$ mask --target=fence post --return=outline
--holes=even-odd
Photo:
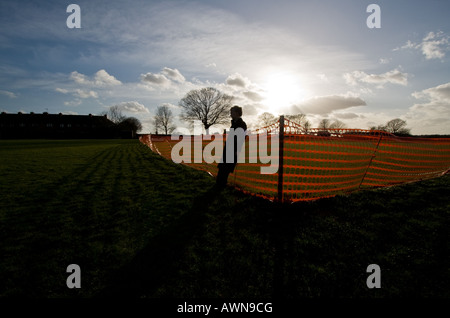
[[[279,126],[279,155],[278,176],[278,202],[283,202],[283,176],[284,154],[284,115],[280,115]]]
[[[368,171],[372,163],[374,157],[375,157],[381,141],[383,134],[384,133],[380,132],[380,137],[377,144],[375,149],[369,162],[365,172],[359,185],[358,189],[360,189],[362,185]]]

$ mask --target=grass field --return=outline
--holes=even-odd
[[[103,297],[234,297],[257,298],[337,297],[367,298],[396,297],[450,297],[450,176],[384,189],[357,192],[351,195],[300,203],[279,205],[260,198],[248,196],[230,188],[218,193],[213,191],[214,180],[205,173],[163,159],[135,140],[34,140],[4,141],[0,142],[0,296],[20,296],[44,298]],[[66,285],[68,264],[78,264],[81,269],[81,289],[69,289]],[[368,264],[378,264],[381,269],[381,289],[367,289]]]

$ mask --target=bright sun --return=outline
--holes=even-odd
[[[304,90],[301,84],[300,79],[290,74],[279,73],[269,76],[264,86],[265,92],[265,98],[263,102],[268,108],[268,111],[276,115],[281,113],[285,108],[290,106],[298,102],[304,98]]]

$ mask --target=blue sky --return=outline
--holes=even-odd
[[[245,120],[255,129],[257,115],[267,111],[277,115],[304,112],[315,127],[322,118],[342,120],[349,128],[368,128],[398,117],[406,120],[413,134],[450,134],[450,25],[448,1],[359,1],[355,0],[333,1],[267,1],[263,0],[155,1],[4,1],[0,2],[0,111],[12,113],[20,112],[80,114],[98,114],[114,105],[120,105],[125,115],[139,118],[145,126],[143,132],[153,132],[152,120],[157,106],[168,105],[176,117],[180,112],[178,102],[190,89],[212,86],[235,97],[235,103],[243,106]],[[66,7],[73,2],[81,7],[81,28],[68,29]],[[365,10],[370,3],[378,4],[381,10],[381,28],[368,28],[366,21],[370,14]],[[210,131],[221,131],[222,127],[212,127]],[[177,119],[177,126],[187,126]]]

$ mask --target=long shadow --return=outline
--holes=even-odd
[[[98,298],[139,298],[144,296],[149,297],[164,283],[177,273],[177,262],[183,254],[184,250],[194,236],[202,231],[206,218],[205,209],[220,193],[215,189],[211,189],[195,198],[191,208],[172,224],[163,230],[149,241],[147,245],[134,257],[132,261],[120,269],[111,274],[105,288],[95,296]]]
[[[275,299],[284,299],[294,297],[298,294],[296,283],[293,277],[303,276],[305,273],[300,272],[298,267],[294,273],[292,266],[294,258],[299,257],[295,252],[295,240],[303,229],[312,226],[313,220],[320,210],[328,210],[332,208],[333,199],[325,199],[319,202],[299,202],[291,204],[289,203],[276,203],[271,207],[272,223],[268,230],[270,240],[274,250],[273,285],[272,297]],[[296,260],[296,262],[300,262],[304,260]]]
[[[275,252],[274,256],[273,279],[273,286],[272,297],[276,299],[285,299],[287,295],[288,274],[290,271],[287,264],[293,250],[293,240],[295,236],[295,231],[303,216],[298,213],[294,213],[291,206],[289,204],[275,203],[272,209],[273,220],[272,225],[269,229],[269,234],[270,240]]]

